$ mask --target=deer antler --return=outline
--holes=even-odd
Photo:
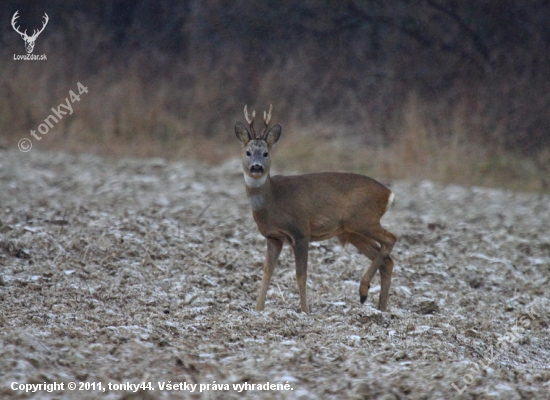
[[[49,20],[48,14],[44,13],[45,15],[43,17],[45,20],[42,27],[38,32],[34,33],[33,32],[33,37],[36,37],[43,31],[47,24]]]
[[[271,118],[272,114],[272,110],[273,108],[271,103],[268,112],[264,111],[264,119],[263,117],[265,127],[264,128],[260,136],[261,137],[263,137],[265,134],[269,125]]]
[[[18,11],[16,11],[12,18],[12,19],[11,23],[14,30],[22,36],[27,36],[26,34],[26,30],[23,32],[19,31],[18,27],[16,27],[16,19],[19,18]]]
[[[251,117],[247,110],[247,105],[245,105],[244,110],[245,118],[250,128],[252,134],[255,140],[257,137],[257,136],[255,132],[253,124],[254,124],[255,115],[255,111],[252,112],[252,116]]]
[[[11,23],[14,30],[18,33],[26,40],[31,40],[36,38],[45,28],[49,20],[47,13],[43,13],[45,14],[43,17],[45,20],[41,29],[37,31],[38,30],[33,30],[33,35],[29,37],[26,33],[26,29],[23,33],[15,26],[17,18],[19,18],[18,11],[15,11],[17,12],[13,15]]]

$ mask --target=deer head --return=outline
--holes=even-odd
[[[270,105],[269,112],[264,112],[264,128],[259,136],[255,133],[254,126],[255,111],[250,115],[247,110],[247,106],[244,107],[245,118],[249,126],[248,130],[241,122],[237,122],[235,126],[235,132],[237,137],[243,145],[244,154],[243,155],[243,170],[246,181],[252,187],[263,184],[269,172],[271,162],[269,154],[272,146],[277,142],[281,134],[282,128],[280,124],[275,125],[268,132],[268,127],[271,119],[272,105]]]
[[[18,27],[16,27],[16,20],[19,16],[17,10],[13,17],[11,23],[14,30],[21,35],[22,39],[25,41],[25,45],[27,53],[30,54],[32,53],[34,48],[35,42],[39,34],[43,31],[49,20],[48,14],[44,13],[44,18],[45,20],[41,29],[39,30],[34,30],[32,36],[28,36],[25,29],[24,33],[20,31]]]

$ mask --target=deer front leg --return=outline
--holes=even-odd
[[[309,244],[307,240],[303,239],[300,239],[295,241],[294,248],[296,267],[296,277],[299,291],[300,299],[301,311],[302,311],[308,314],[310,313],[307,301],[306,287],[307,279],[308,246]]]
[[[271,238],[267,238],[267,251],[262,280],[262,283],[255,310],[258,311],[263,311],[265,306],[265,302],[268,288],[274,269],[276,265],[283,246],[283,242],[277,239]]]

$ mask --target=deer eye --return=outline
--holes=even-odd
[[[268,157],[268,152],[264,152],[263,155],[263,157]]]
[[[252,156],[251,155],[250,151],[246,151],[246,156],[248,157]]]

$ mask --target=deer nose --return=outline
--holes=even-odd
[[[250,168],[250,172],[253,174],[260,173],[260,174],[264,172],[264,167],[260,164],[253,164]]]

